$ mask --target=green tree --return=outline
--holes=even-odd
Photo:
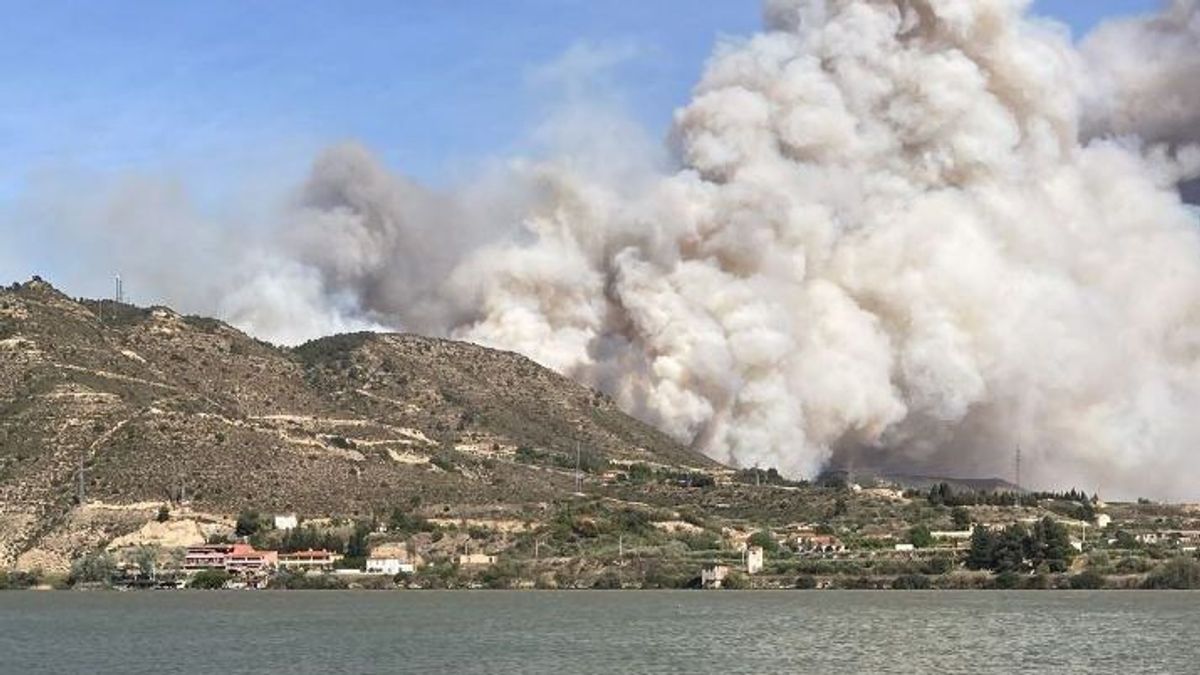
[[[235,534],[239,537],[250,537],[257,533],[262,527],[260,516],[257,512],[248,510],[241,512],[238,516],[235,527]]]
[[[989,529],[981,525],[977,525],[972,532],[969,550],[966,563],[968,568],[976,570],[992,569],[994,563],[994,557],[996,541]]]
[[[159,508],[156,518],[157,522],[167,522],[170,517],[170,512],[169,508],[165,504]]]
[[[910,543],[916,548],[928,548],[933,546],[935,542],[933,535],[927,526],[923,525],[918,525],[911,528],[908,532],[908,538]]]
[[[1127,531],[1121,530],[1115,534],[1115,547],[1119,549],[1132,550],[1138,550],[1142,548],[1141,543],[1137,541],[1136,537]]]
[[[1027,546],[1030,540],[1028,530],[1020,524],[1014,524],[1004,529],[995,540],[992,557],[992,569],[1000,573],[1016,573],[1025,569],[1028,556]]]
[[[388,525],[388,531],[401,534],[414,534],[420,532],[429,532],[436,528],[424,517],[411,513],[399,508],[395,508],[392,512]]]
[[[1045,563],[1052,572],[1061,573],[1067,570],[1076,553],[1075,549],[1071,544],[1069,533],[1066,527],[1047,516],[1035,524],[1031,537],[1031,541],[1027,546],[1032,561],[1035,567]]]
[[[71,583],[108,583],[111,579],[112,575],[115,570],[115,564],[111,556],[104,551],[86,554],[72,562],[70,577]]]
[[[195,574],[188,584],[190,588],[209,590],[217,590],[223,588],[230,579],[230,574],[222,570],[212,569],[214,570],[203,570]]]
[[[961,531],[967,530],[971,525],[971,517],[969,511],[964,507],[960,506],[954,508],[951,512],[951,519],[955,529]]]
[[[370,551],[370,547],[367,540],[369,535],[373,529],[370,522],[364,520],[360,520],[355,523],[354,529],[346,544],[345,555],[347,558],[364,559],[369,556]]]
[[[149,546],[141,546],[134,555],[134,562],[138,566],[140,575],[144,578],[151,578],[155,576],[157,567],[158,551],[157,547]]]
[[[751,535],[748,540],[748,545],[762,547],[765,552],[774,553],[778,551],[779,545],[771,532],[767,530],[761,530]]]

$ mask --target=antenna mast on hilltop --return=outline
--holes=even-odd
[[[1018,444],[1015,451],[1015,485],[1019,493],[1021,489],[1021,446]]]
[[[123,282],[119,273],[115,275],[114,302],[119,304],[124,302]]]

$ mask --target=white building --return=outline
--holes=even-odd
[[[762,570],[764,563],[764,548],[757,546],[747,548],[746,561],[747,573],[752,575]]]
[[[708,567],[703,568],[701,574],[702,587],[708,589],[720,589],[730,572],[730,567],[723,565],[713,565]]]
[[[458,564],[461,566],[486,566],[495,564],[497,561],[497,556],[478,553],[472,554],[461,554],[458,558]]]
[[[370,574],[383,574],[391,576],[401,573],[405,573],[412,574],[415,570],[415,566],[406,560],[395,557],[369,557],[366,562],[366,572]]]
[[[274,516],[274,525],[275,529],[284,531],[296,529],[299,523],[296,514],[278,514]]]
[[[332,569],[337,561],[341,559],[342,555],[326,550],[314,550],[310,550],[287,553],[280,553],[278,557],[278,563],[280,567],[295,571],[326,571]]]
[[[1111,524],[1112,520],[1111,515],[1101,513],[1096,516],[1096,526],[1101,529],[1107,528]]]
[[[914,544],[908,543],[899,543],[894,545],[894,550],[898,552],[911,552],[915,550]]]

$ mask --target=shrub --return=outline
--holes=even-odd
[[[511,588],[517,580],[519,576],[519,571],[515,564],[509,561],[503,561],[499,563],[489,567],[480,574],[480,580],[487,588],[496,589],[502,589]]]
[[[619,572],[610,569],[604,571],[592,584],[592,589],[605,590],[614,590],[622,588],[622,583]]]
[[[71,583],[109,582],[115,567],[114,561],[106,552],[99,552],[85,555],[72,562],[70,578]]]
[[[748,578],[744,575],[740,573],[731,571],[722,583],[722,589],[731,590],[741,590],[748,589],[750,585]]]
[[[630,509],[624,509],[615,514],[613,519],[613,523],[620,532],[638,534],[642,534],[653,529],[649,516],[641,511]]]
[[[41,583],[40,572],[31,572],[14,570],[10,571],[0,570],[0,590],[10,590],[27,589]]]
[[[807,575],[801,575],[794,581],[794,588],[802,590],[812,590],[817,588],[817,581],[813,576]]]
[[[323,574],[311,574],[284,572],[274,577],[267,586],[272,589],[305,590],[343,590],[347,588],[346,581],[333,575]]]
[[[202,570],[194,575],[188,584],[190,588],[209,590],[215,590],[223,588],[230,579],[230,574],[222,570]]]
[[[170,517],[170,512],[169,508],[165,504],[159,508],[156,518],[157,522],[163,523],[168,521]]]
[[[928,548],[934,545],[934,538],[928,527],[924,525],[918,525],[911,528],[908,533],[909,542],[916,548]]]
[[[929,589],[931,584],[928,578],[925,575],[911,574],[909,575],[902,575],[895,578],[892,583],[891,588],[895,590],[922,590]]]
[[[996,589],[1006,590],[1015,589],[1019,587],[1021,583],[1021,576],[1013,571],[1004,571],[994,577],[994,585]]]
[[[1090,590],[1104,588],[1106,581],[1106,577],[1098,572],[1090,569],[1078,574],[1074,575],[1070,577],[1069,584],[1070,588],[1076,590]]]
[[[690,550],[697,551],[712,551],[721,549],[721,540],[716,534],[706,531],[702,532],[678,534],[678,540],[684,543]]]
[[[940,575],[945,574],[952,570],[954,566],[954,561],[947,556],[939,555],[929,559],[922,564],[922,573],[932,575]]]
[[[1150,573],[1144,582],[1143,587],[1147,589],[1168,589],[1181,590],[1200,589],[1200,562],[1190,558],[1175,558],[1160,566]]]
[[[451,455],[447,451],[430,457],[430,464],[446,472],[451,473],[457,471],[457,468]]]

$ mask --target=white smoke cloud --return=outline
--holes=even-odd
[[[580,102],[544,127],[544,137],[564,151],[496,170],[475,186],[438,194],[391,174],[359,146],[336,146],[317,161],[310,179],[286,210],[281,234],[241,262],[237,292],[220,296],[224,314],[260,334],[282,339],[365,326],[419,330],[512,349],[613,394],[624,408],[722,461],[810,476],[831,462],[856,462],[965,475],[1009,475],[1013,448],[1022,445],[1029,484],[1195,498],[1200,394],[1200,231],[1177,186],[1200,173],[1196,119],[1197,1],[1177,1],[1161,15],[1106,25],[1076,48],[1063,27],[1030,17],[1022,0],[767,0],[763,33],[718,49],[670,137],[677,164],[669,171],[642,132]]]
[[[1200,26],[1200,0],[1173,0],[1167,9],[1158,15],[1113,21],[1101,26],[1084,40],[1082,51],[1091,70],[1091,81],[1094,86],[1085,118],[1092,133],[1133,134],[1148,142],[1194,143],[1200,140]]]
[[[535,241],[491,247],[467,260],[454,276],[474,281],[467,302],[480,316],[451,330],[456,337],[517,349],[613,392],[625,407],[723,460],[811,475],[837,452],[900,466],[919,464],[951,472],[1007,474],[1013,446],[1023,444],[1034,482],[1183,495],[1195,478],[1191,452],[1200,432],[1188,413],[1200,399],[1200,240],[1173,184],[1185,175],[1178,154],[1146,152],[1138,141],[1079,141],[1089,85],[1079,79],[1088,66],[1059,28],[1024,18],[1024,3],[993,0],[966,2],[769,2],[767,32],[720,52],[677,120],[676,136],[683,168],[643,194],[613,192],[558,175],[550,207],[526,222]],[[1122,135],[1136,135],[1142,122],[1157,130],[1161,121],[1129,114]],[[1186,140],[1152,133],[1140,141]]]

